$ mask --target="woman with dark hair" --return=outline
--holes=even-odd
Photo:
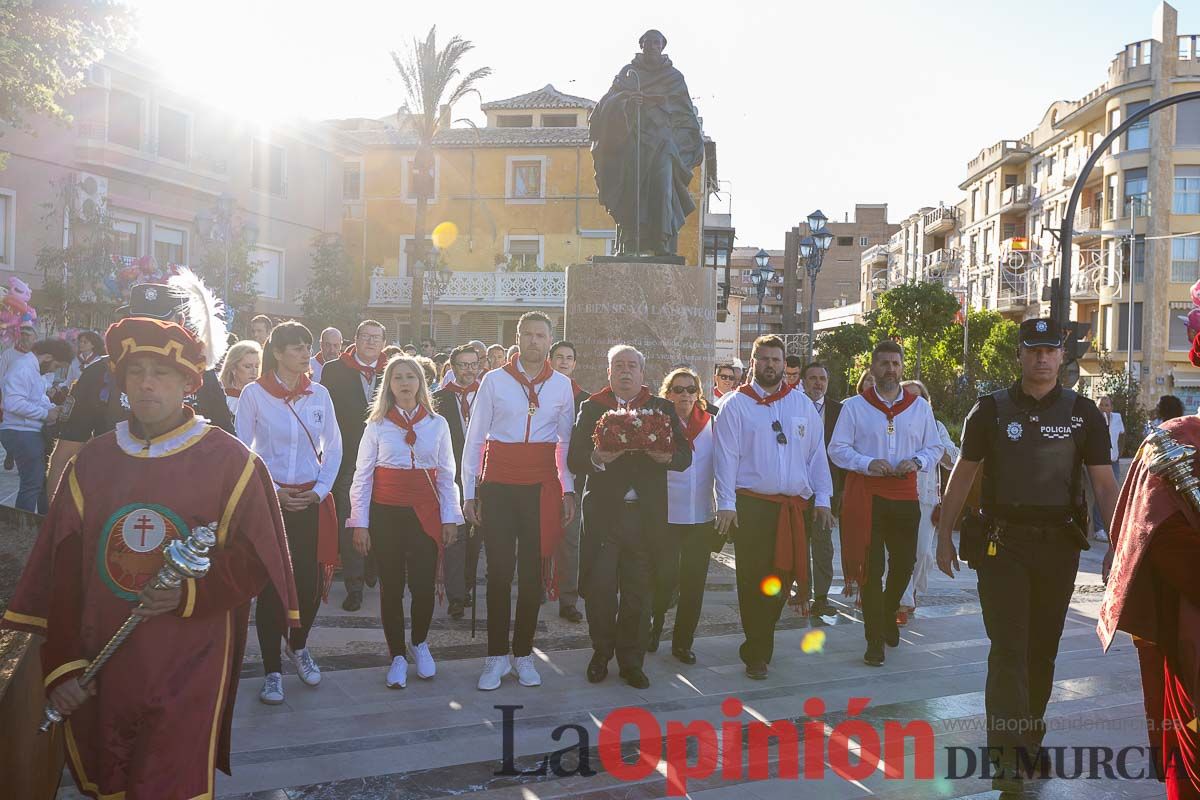
[[[320,683],[321,673],[306,645],[320,600],[327,592],[338,550],[338,523],[330,492],[341,462],[342,440],[328,389],[308,379],[312,335],[302,324],[291,321],[274,326],[264,347],[261,376],[242,390],[235,422],[238,438],[262,458],[276,485],[294,573],[300,608],[300,626],[286,631],[286,651],[304,684],[314,687]],[[280,644],[285,635],[280,597],[270,586],[258,597],[257,630],[266,677],[259,697],[263,703],[275,705],[283,703]]]
[[[1165,395],[1159,398],[1156,408],[1155,420],[1152,427],[1156,427],[1163,422],[1179,417],[1184,416],[1184,409],[1182,401],[1179,397],[1172,395]]]
[[[103,338],[98,332],[91,330],[85,330],[78,333],[76,340],[76,358],[72,360],[66,375],[66,385],[70,386],[79,378],[85,368],[106,354]]]

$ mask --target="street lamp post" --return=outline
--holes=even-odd
[[[821,269],[824,255],[833,241],[833,236],[826,228],[827,218],[819,209],[806,217],[810,235],[801,240],[799,246],[801,258],[805,261],[809,287],[809,296],[807,326],[808,338],[806,348],[806,362],[812,362],[815,313],[815,293],[816,279]]]
[[[227,324],[232,321],[233,305],[230,299],[230,247],[236,235],[241,237],[246,244],[252,244],[258,237],[258,228],[251,222],[243,223],[235,229],[235,221],[234,216],[237,210],[236,200],[230,193],[223,193],[213,208],[203,210],[196,214],[194,220],[197,230],[202,237],[211,241],[219,241],[223,244],[224,260],[223,292],[221,298],[226,307],[225,311]]]
[[[437,270],[426,272],[425,291],[429,302],[430,316],[430,329],[429,337],[436,342],[436,334],[434,320],[434,308],[437,302],[445,293],[453,276],[452,271],[443,266]]]
[[[772,279],[774,274],[774,269],[769,262],[769,254],[761,248],[754,256],[756,267],[751,273],[751,281],[755,288],[758,300],[757,336],[762,334],[762,319],[764,311],[764,301],[767,285]]]

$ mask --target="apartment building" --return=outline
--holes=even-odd
[[[950,290],[959,293],[963,290],[959,283],[961,261],[959,243],[960,207],[940,203],[935,207],[923,207],[899,222],[887,241],[867,247],[860,255],[860,315],[875,309],[877,296],[889,288],[911,281],[931,280],[940,282]]]

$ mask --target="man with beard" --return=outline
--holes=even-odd
[[[687,191],[694,169],[703,159],[703,136],[685,80],[663,53],[667,40],[661,32],[650,29],[639,38],[640,53],[614,80],[613,85],[597,105],[590,118],[590,136],[600,200],[617,223],[617,253],[624,255],[674,255],[677,247],[678,234],[686,218],[696,208]]]
[[[848,593],[852,586],[860,590],[867,647],[863,662],[874,667],[884,664],[884,644],[894,648],[900,643],[896,612],[914,568],[920,515],[915,473],[936,469],[944,450],[929,403],[917,395],[905,392],[900,384],[903,373],[903,348],[893,341],[884,341],[874,347],[870,369],[877,385],[845,401],[829,443],[829,457],[836,466],[846,471],[841,516],[843,574]],[[886,592],[882,585],[885,562],[887,567]]]
[[[752,348],[754,380],[726,396],[714,424],[718,531],[733,538],[736,554],[736,580],[739,608],[746,641],[739,648],[748,678],[766,680],[774,646],[774,630],[794,579],[806,609],[809,595],[809,574],[804,511],[812,505],[814,526],[825,530],[833,526],[830,506],[833,489],[826,453],[822,423],[809,397],[782,382],[786,347],[778,336],[759,336]]]
[[[587,533],[584,559],[590,564],[584,593],[594,654],[587,668],[587,680],[597,684],[607,676],[609,659],[616,655],[621,678],[636,689],[649,687],[643,666],[647,630],[652,604],[652,541],[667,536],[667,471],[684,471],[691,465],[691,445],[670,401],[652,395],[644,383],[644,355],[629,345],[615,345],[609,352],[609,386],[583,402],[572,437],[567,461],[573,473],[587,477],[583,503]],[[671,424],[673,452],[606,451],[595,448],[593,433],[603,414],[620,409],[653,411],[666,415]]]

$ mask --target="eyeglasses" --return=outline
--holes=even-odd
[[[735,380],[734,375],[730,374],[718,374],[716,379],[723,381],[731,381]]]
[[[360,334],[357,338],[365,343],[380,342],[384,341],[384,335],[380,334],[376,335],[366,334]]]
[[[787,436],[783,432],[782,425],[780,421],[777,420],[772,423],[771,428],[777,434],[776,441],[781,445],[786,445],[788,442]]]
[[[694,385],[690,385],[688,386],[674,386],[670,387],[670,392],[674,394],[683,394],[685,393],[693,395],[698,394],[698,388]]]

